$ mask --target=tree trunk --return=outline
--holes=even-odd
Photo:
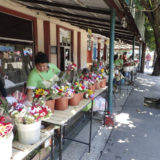
[[[156,63],[155,61],[154,69],[152,75],[155,76],[160,76],[160,52],[158,55],[157,53]]]
[[[144,73],[145,59],[146,45],[146,43],[143,43],[142,48],[142,53],[141,60],[141,64],[140,73]]]
[[[156,66],[155,65],[157,54],[155,50],[154,54],[152,67]]]

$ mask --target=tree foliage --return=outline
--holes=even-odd
[[[145,32],[146,43],[150,50],[155,50],[157,54],[157,57],[156,62],[154,68],[153,75],[160,75],[160,15],[160,0],[134,0],[135,5],[137,10],[142,11],[144,12],[146,17],[145,28],[146,34]]]

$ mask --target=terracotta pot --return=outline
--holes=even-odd
[[[95,91],[95,84],[92,85],[88,87],[88,88],[92,90],[94,93]]]
[[[79,104],[81,98],[81,94],[79,93],[75,93],[77,94],[74,94],[73,98],[69,99],[69,105],[74,106],[80,105]]]
[[[84,96],[84,92],[80,92],[79,95],[80,93],[80,100],[82,100]]]
[[[95,88],[96,90],[100,89],[100,82],[96,82],[95,84]]]
[[[102,79],[100,83],[100,87],[102,88],[106,87],[106,79]]]
[[[58,110],[64,110],[68,108],[68,98],[66,97],[61,97],[55,100],[55,109]]]
[[[51,109],[52,113],[54,113],[55,103],[55,99],[51,99],[53,100],[47,100],[45,104]]]

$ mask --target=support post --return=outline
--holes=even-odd
[[[135,57],[134,53],[135,55],[134,51],[135,53],[135,35],[133,38],[132,53],[132,60],[134,60],[134,55]],[[134,71],[131,71],[131,82],[133,82],[134,77],[133,74],[134,76]]]
[[[142,43],[140,43],[139,48],[139,64],[138,69],[140,72],[141,65],[141,61],[142,49]]]
[[[110,31],[111,29],[110,36],[110,49],[109,64],[109,79],[108,94],[108,107],[110,115],[112,115],[112,102],[113,86],[113,71],[114,55],[114,47],[115,31],[115,16],[116,14],[115,9],[112,9],[111,12],[111,26]]]
[[[134,35],[133,40],[132,53],[132,58],[134,61],[135,51],[135,37]]]

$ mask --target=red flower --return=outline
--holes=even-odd
[[[4,122],[5,121],[5,117],[3,116],[0,117],[0,122]]]

